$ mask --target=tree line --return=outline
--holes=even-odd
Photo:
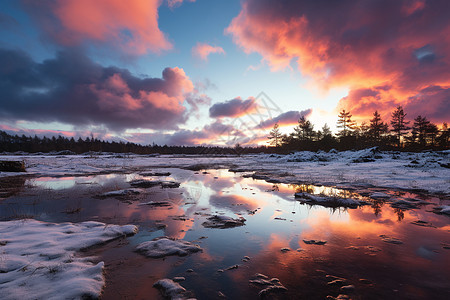
[[[420,115],[414,118],[412,125],[406,118],[406,114],[400,105],[392,112],[389,124],[383,121],[378,111],[374,111],[372,119],[368,122],[363,122],[359,125],[353,120],[350,112],[345,110],[341,111],[338,116],[337,127],[339,130],[335,136],[331,131],[330,128],[326,123],[320,130],[314,130],[314,125],[303,116],[298,121],[292,132],[288,134],[282,134],[278,124],[275,124],[270,132],[268,137],[270,145],[282,151],[303,150],[317,151],[318,150],[328,150],[334,148],[339,150],[360,149],[376,146],[386,150],[393,149],[398,149],[412,151],[418,151],[426,149],[440,150],[449,149],[449,142],[450,132],[447,123],[443,123],[442,127],[440,128],[425,117]]]
[[[82,154],[113,153],[155,154],[189,154],[212,155],[233,155],[245,153],[257,153],[267,151],[267,147],[263,146],[255,147],[242,147],[238,145],[234,147],[198,146],[172,146],[152,144],[153,145],[144,145],[128,142],[105,141],[94,137],[78,138],[78,139],[61,136],[45,137],[18,135],[11,135],[4,131],[0,131],[0,153],[12,153],[16,152],[35,153],[51,153],[64,155],[69,154]]]

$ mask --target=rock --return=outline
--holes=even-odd
[[[355,290],[355,286],[353,285],[349,285],[345,286],[342,286],[340,289],[341,291],[349,293],[349,292],[353,292]]]
[[[256,273],[254,276],[258,278],[267,279],[268,279],[268,276],[265,275],[260,273]]]
[[[350,299],[348,295],[342,294],[341,294],[336,297],[334,297],[330,295],[327,296],[326,299],[333,300],[348,300]]]
[[[256,279],[249,280],[250,283],[258,285],[264,285],[262,286],[268,285],[272,285],[272,284],[269,280],[260,278]]]
[[[450,244],[445,243],[441,243],[443,249],[449,249],[450,251]]]
[[[103,198],[112,197],[117,197],[133,195],[137,195],[142,193],[143,191],[143,190],[136,188],[131,188],[129,189],[117,190],[104,193],[99,195],[99,197]]]
[[[400,200],[396,201],[391,204],[391,207],[395,208],[406,209],[414,209],[418,208],[417,204],[406,200],[401,199],[403,200]]]
[[[131,186],[135,187],[144,188],[149,188],[160,185],[161,183],[161,181],[155,181],[149,180],[140,179],[136,180],[133,180],[129,182]]]
[[[374,246],[369,246],[371,245],[367,246],[366,245],[366,249],[370,251],[371,252],[377,252],[382,251],[381,249]]]
[[[420,220],[418,220],[416,221],[411,222],[411,224],[419,226],[428,227],[436,227],[429,222]]]
[[[332,197],[315,195],[303,192],[295,193],[294,196],[295,198],[299,198],[299,201],[303,203],[320,205],[326,207],[341,207],[356,208],[359,206],[368,204],[364,201],[360,201],[355,199],[348,198]]]
[[[232,270],[240,268],[238,267],[240,266],[236,264],[236,265],[231,266],[225,269],[226,270]]]
[[[183,240],[177,240],[166,237],[160,237],[150,241],[139,244],[135,250],[141,253],[148,257],[157,258],[173,255],[184,256],[189,255],[187,254],[203,251],[199,246]]]
[[[165,176],[169,176],[172,174],[169,172],[148,172],[146,173],[140,173],[141,176],[149,176],[160,177]]]
[[[3,172],[26,172],[25,165],[23,161],[0,161],[0,171]]]
[[[185,277],[175,277],[172,279],[174,282],[178,282],[185,281]]]
[[[162,182],[161,183],[161,187],[164,188],[176,188],[180,187],[180,183],[179,182],[169,181],[164,181]]]
[[[324,245],[328,242],[327,241],[321,240],[307,240],[303,239],[303,242],[307,244],[323,245]]]
[[[182,286],[170,279],[163,279],[159,280],[153,284],[153,287],[157,288],[162,292],[163,296],[168,298],[171,299],[181,299],[184,292],[186,292],[185,288],[182,287]]]
[[[336,279],[332,281],[327,283],[328,285],[333,286],[343,286],[347,284],[347,281],[345,280],[340,279]]]
[[[385,193],[380,192],[376,192],[374,193],[373,193],[369,196],[373,199],[389,199],[390,197],[391,196]]]
[[[218,215],[214,215],[206,219],[208,220],[204,222],[203,221],[202,225],[207,228],[218,228],[223,229],[237,227],[245,225],[245,223],[246,219],[242,217],[235,219],[234,219],[230,217]]]
[[[367,279],[362,278],[358,280],[360,281],[358,282],[369,285],[372,284],[372,281],[371,281]]]
[[[169,207],[173,205],[170,202],[166,201],[149,201],[151,202],[140,203],[139,205],[143,206],[143,205],[155,207]]]
[[[282,292],[286,292],[288,290],[282,285],[272,285],[274,286],[270,286],[260,291],[259,294],[258,294],[260,298],[264,298],[269,297],[270,294]]]
[[[188,273],[192,273],[195,271],[192,269],[187,269],[186,272]]]
[[[441,205],[443,206],[438,206],[433,208],[433,212],[437,214],[442,214],[449,215],[450,217],[450,205]]]
[[[403,244],[403,242],[401,240],[394,238],[384,235],[380,235],[380,236],[384,242],[394,244]]]

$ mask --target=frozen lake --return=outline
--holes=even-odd
[[[220,164],[229,164],[229,158],[222,159],[220,163],[214,158],[217,168],[210,168],[211,160],[203,167],[191,166],[199,160],[188,158],[172,159],[173,163],[185,169],[171,167],[166,160],[162,163],[155,159],[152,167],[131,160],[101,170],[101,164],[108,162],[98,157],[94,163],[85,163],[92,158],[78,159],[78,165],[69,158],[59,158],[53,171],[47,158],[30,158],[33,176],[5,177],[1,179],[0,219],[4,221],[29,218],[52,223],[93,221],[121,225],[132,224],[138,226],[139,232],[133,236],[123,237],[76,253],[83,257],[93,257],[94,263],[104,261],[105,284],[102,299],[137,299],[162,298],[160,292],[151,285],[162,278],[185,277],[179,284],[187,290],[182,296],[200,299],[258,299],[260,291],[270,288],[265,295],[272,299],[318,299],[346,294],[355,299],[446,299],[450,292],[450,252],[449,215],[435,213],[437,208],[450,204],[445,190],[448,186],[448,171],[442,167],[442,178],[434,178],[436,168],[412,169],[412,174],[404,174],[397,168],[385,172],[397,171],[403,176],[410,176],[419,171],[431,174],[427,179],[432,190],[396,188],[360,181],[364,174],[353,174],[359,179],[350,183],[345,177],[351,176],[345,168],[340,175],[342,183],[335,178],[314,182],[313,168],[308,169],[311,183],[299,180],[295,175],[296,168],[283,167],[268,164],[234,163],[231,172]],[[148,257],[135,250],[139,244],[164,236],[187,241],[200,247],[202,251],[182,256]],[[223,216],[246,221],[239,226],[229,223],[211,227],[208,221],[216,216]],[[359,205],[342,208],[335,199],[355,200]],[[433,183],[443,179],[445,191],[437,191]],[[67,168],[76,167],[64,177],[58,164]],[[364,162],[347,167],[364,169]],[[443,160],[435,159],[435,163],[445,163],[447,156]],[[269,156],[265,160],[278,159]]]

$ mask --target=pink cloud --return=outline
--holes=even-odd
[[[135,0],[131,1],[113,0],[58,0],[54,1],[46,0],[40,1],[22,0],[30,13],[37,18],[38,22],[47,34],[61,45],[68,46],[78,45],[87,41],[91,41],[120,47],[127,53],[140,55],[149,52],[159,52],[171,49],[172,46],[158,26],[158,8],[161,4],[161,0]]]
[[[192,49],[192,55],[202,60],[207,61],[210,54],[216,53],[221,54],[225,54],[225,52],[222,47],[217,46],[213,46],[203,43],[197,43]]]
[[[363,108],[363,102],[357,103],[361,99],[375,108],[394,109],[397,104],[406,105],[411,97],[415,97],[428,87],[438,86],[446,90],[450,85],[450,37],[449,6],[447,0],[426,1],[422,0],[372,1],[345,0],[339,1],[285,0],[275,4],[268,0],[243,0],[241,12],[234,18],[225,32],[231,35],[234,42],[247,53],[258,52],[274,71],[291,66],[295,60],[298,70],[323,89],[344,86],[354,91],[339,104]],[[374,90],[387,83],[390,87],[389,92],[379,92],[377,96],[357,96],[361,90]],[[430,118],[439,116],[438,105],[430,109]],[[430,99],[426,96],[420,99]]]

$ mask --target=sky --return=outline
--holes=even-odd
[[[284,132],[289,132],[301,116],[305,116],[319,129],[326,123],[335,130],[338,112],[343,109],[350,111],[357,122],[368,121],[376,109],[385,121],[389,121],[391,112],[400,104],[410,120],[421,114],[437,124],[450,121],[450,4],[448,0],[318,0],[314,1],[302,0],[95,0],[5,0],[0,3],[0,129],[15,134],[36,135],[94,136],[101,139],[130,141],[143,144],[194,145],[253,145],[266,143],[268,131],[277,122]]]

